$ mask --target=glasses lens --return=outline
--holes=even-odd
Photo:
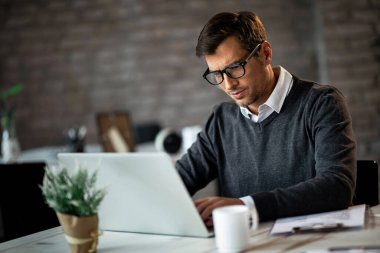
[[[241,64],[237,64],[229,67],[225,70],[228,76],[235,79],[242,77],[245,73],[245,70],[243,65]]]
[[[224,79],[223,73],[226,73],[230,78],[237,79],[243,77],[245,74],[245,69],[244,65],[248,62],[245,61],[243,62],[237,63],[227,67],[225,70],[221,71],[216,71],[210,72],[207,73],[208,70],[205,72],[208,74],[204,74],[204,78],[210,83],[214,85],[218,85],[222,83]]]
[[[211,84],[216,85],[220,84],[223,80],[223,75],[219,72],[211,72],[206,75],[206,78]]]

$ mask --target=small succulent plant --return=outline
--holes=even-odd
[[[46,202],[51,208],[60,213],[74,215],[80,217],[90,216],[96,214],[99,206],[106,194],[106,189],[96,189],[97,171],[90,174],[87,170],[82,167],[78,166],[75,173],[71,174],[69,172],[66,168],[61,165],[56,171],[49,167],[45,167],[45,174],[43,179],[43,183],[40,187]]]

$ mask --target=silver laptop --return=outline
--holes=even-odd
[[[107,193],[98,211],[100,229],[105,230],[143,233],[173,235],[195,237],[209,237],[214,234],[205,226],[170,157],[165,153],[58,153],[59,162],[73,172],[78,164],[92,172],[98,170],[97,187],[106,187]]]

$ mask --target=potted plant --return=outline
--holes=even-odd
[[[12,162],[16,160],[20,152],[20,148],[18,142],[14,125],[14,116],[15,106],[9,103],[9,98],[19,93],[23,90],[23,84],[17,84],[12,86],[8,89],[4,91],[0,92],[0,122],[2,130],[2,135],[1,150],[4,162]]]
[[[96,189],[97,171],[90,173],[84,168],[79,165],[75,172],[70,174],[66,167],[61,165],[57,167],[46,167],[42,185],[40,187],[46,203],[56,212],[58,219],[64,231],[66,239],[70,247],[71,253],[95,253],[97,246],[99,233],[98,224],[98,216],[97,214],[99,206],[106,194],[106,189]]]

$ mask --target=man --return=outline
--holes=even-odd
[[[347,208],[351,203],[355,187],[356,173],[356,146],[350,117],[344,97],[336,88],[299,79],[280,66],[272,67],[272,48],[267,39],[266,32],[258,16],[251,12],[221,13],[211,18],[200,33],[196,50],[197,56],[205,58],[208,68],[203,76],[208,83],[223,90],[235,102],[226,102],[216,106],[196,141],[175,165],[191,196],[217,177],[220,196],[202,198],[194,202],[206,225],[212,226],[211,212],[217,207],[236,204],[244,204],[257,209],[260,221],[305,214]]]

